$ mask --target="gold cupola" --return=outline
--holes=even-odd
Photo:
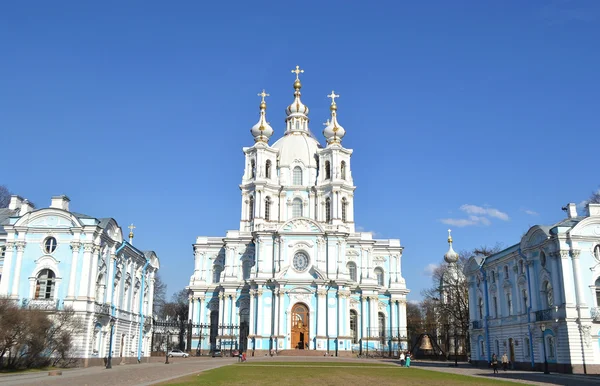
[[[323,131],[323,135],[325,136],[328,145],[339,144],[341,143],[341,141],[345,134],[345,129],[338,123],[337,118],[337,105],[335,99],[339,97],[339,95],[336,95],[334,91],[326,97],[331,98],[332,102],[330,108],[331,114],[331,118],[328,122],[328,124]]]
[[[259,120],[251,129],[251,134],[253,135],[255,142],[259,142],[268,143],[269,138],[272,136],[274,131],[267,121],[266,118],[266,113],[267,105],[264,97],[271,96],[264,91],[264,88],[261,93],[257,95],[262,98],[259,106],[260,112],[260,116]]]

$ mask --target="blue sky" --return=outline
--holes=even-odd
[[[277,139],[283,134],[284,109],[292,100],[293,67],[303,67],[303,102],[310,107],[311,128],[321,140],[322,123],[329,117],[327,94],[333,89],[338,93],[338,119],[347,131],[343,146],[354,149],[352,165],[356,188],[356,225],[383,238],[400,238],[404,247],[403,270],[413,301],[430,282],[426,267],[439,263],[447,249],[445,229],[452,228],[456,249],[515,242],[531,225],[561,220],[563,204],[585,200],[598,186],[598,131],[600,2],[590,1],[436,1],[170,2],[3,2],[0,6],[0,132],[4,141],[0,154],[4,164],[0,182],[40,206],[48,206],[51,195],[68,194],[73,210],[100,217],[114,217],[124,227],[133,221],[137,226],[135,246],[156,251],[162,262],[161,273],[172,293],[186,286],[193,271],[192,243],[198,235],[222,236],[239,225],[243,147],[254,143],[248,130],[258,121],[258,92],[264,88],[270,93],[268,115]]]

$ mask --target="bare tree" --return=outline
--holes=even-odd
[[[153,302],[154,300],[153,309],[153,313],[157,315],[163,316],[163,310],[166,303],[166,296],[167,286],[162,279],[158,272],[154,279],[154,289]]]
[[[9,190],[5,185],[0,185],[0,208],[5,208],[9,206],[10,200],[12,194]]]
[[[593,192],[589,198],[588,201],[588,203],[592,203],[596,204],[600,203],[600,190],[596,190],[598,191]]]

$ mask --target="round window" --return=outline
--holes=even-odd
[[[44,240],[44,249],[45,253],[52,253],[56,250],[57,244],[57,242],[55,238],[53,237],[49,237]]]
[[[303,252],[298,252],[294,255],[293,262],[293,266],[296,270],[301,271],[303,271],[307,269],[309,265],[309,258],[307,254]]]

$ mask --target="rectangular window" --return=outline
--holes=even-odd
[[[508,315],[512,315],[512,298],[510,293],[507,293],[507,301]]]
[[[525,357],[530,359],[531,353],[530,349],[531,350],[529,338],[524,338],[523,343],[525,347],[524,346]]]
[[[547,340],[548,344],[548,355],[550,358],[554,358],[555,356],[555,350],[554,337],[550,336],[549,336]]]
[[[485,358],[485,345],[483,340],[481,340],[480,343],[480,358]]]
[[[494,313],[495,317],[499,317],[500,315],[498,313],[498,309],[497,298],[495,295],[493,298],[494,309]]]

